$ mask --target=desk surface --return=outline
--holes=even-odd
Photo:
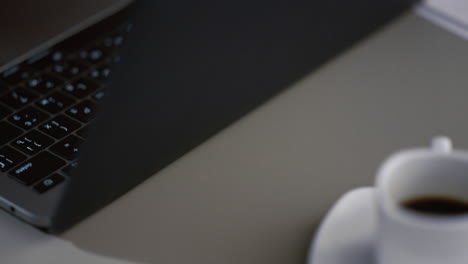
[[[346,191],[359,186],[371,185],[377,167],[386,156],[400,148],[427,145],[432,136],[442,134],[451,136],[458,147],[468,148],[467,90],[468,45],[462,40],[412,14],[407,14],[382,30],[297,83],[292,87],[205,143],[118,200],[63,235],[80,247],[97,253],[151,263],[201,263],[205,264],[254,263],[304,263],[308,246],[321,217],[338,197]]]

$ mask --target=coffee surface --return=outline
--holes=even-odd
[[[441,215],[445,216],[456,215],[468,214],[468,202],[461,199],[451,197],[437,196],[427,196],[423,197],[418,197],[409,199],[402,202],[401,205],[404,208],[420,213],[434,215]]]

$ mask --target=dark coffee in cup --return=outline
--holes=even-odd
[[[404,201],[400,204],[403,208],[419,213],[432,215],[449,216],[454,216],[459,215],[468,214],[468,202],[464,200],[452,197],[444,196],[426,196],[422,197],[418,197],[409,199]]]

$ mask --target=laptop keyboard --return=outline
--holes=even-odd
[[[50,49],[37,54],[20,64],[0,73],[0,171],[6,173],[15,180],[39,193],[44,193],[64,181],[78,165],[77,158],[85,138],[86,132],[95,115],[96,106],[104,96],[108,77],[110,76],[112,65],[121,60],[118,53],[130,28],[128,24],[121,24],[104,33],[70,45],[70,38]]]

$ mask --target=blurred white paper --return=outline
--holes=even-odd
[[[71,242],[63,240],[55,236],[43,233],[36,229],[1,211],[0,212],[0,263],[5,264],[65,264],[81,264],[85,263],[102,264],[132,264],[136,263],[99,256],[82,250],[73,245]]]
[[[468,0],[426,0],[421,3],[416,9],[417,13],[430,21],[446,29],[463,38],[468,39]]]

